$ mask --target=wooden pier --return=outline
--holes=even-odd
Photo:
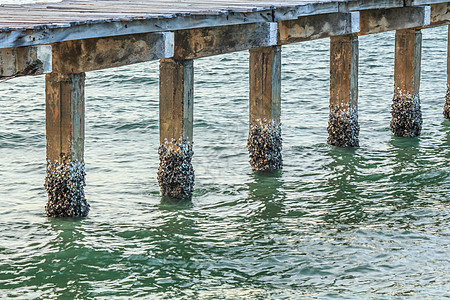
[[[26,5],[0,4],[0,81],[22,76],[45,74],[46,88],[47,175],[45,183],[49,198],[46,208],[47,216],[87,216],[90,207],[84,196],[85,176],[84,148],[85,98],[84,88],[86,72],[160,59],[160,101],[159,105],[160,137],[158,180],[162,196],[174,198],[190,198],[194,189],[193,147],[194,71],[196,58],[249,50],[249,137],[247,143],[251,168],[256,171],[272,171],[282,168],[281,106],[281,56],[282,46],[322,38],[330,38],[330,115],[328,129],[328,144],[341,147],[359,147],[358,100],[358,36],[395,30],[395,61],[391,129],[395,136],[412,137],[420,134],[422,127],[422,115],[419,95],[422,47],[422,29],[450,24],[450,1],[430,0],[228,0],[182,0],[156,1],[136,0],[65,0],[48,4],[44,1]],[[448,80],[447,95],[443,95],[444,118],[450,118],[450,55],[447,67]]]

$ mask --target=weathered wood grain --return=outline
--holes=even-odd
[[[404,0],[350,0],[346,1],[341,1],[339,4],[339,11],[342,12],[355,11],[359,11],[371,9],[383,9],[400,7],[404,7]]]
[[[277,41],[277,23],[273,22],[265,22],[267,23],[246,24],[195,29],[175,31],[175,47],[174,58],[178,60],[199,58],[209,56],[269,46],[276,45]]]
[[[403,30],[397,30],[395,38],[395,58],[394,81],[396,90],[400,90],[404,93],[408,93],[411,95],[418,95],[420,88],[421,59],[422,35],[420,30],[410,29]]]
[[[259,124],[265,120],[270,121],[280,122],[281,106],[281,46],[268,47],[250,50],[249,67],[250,100],[249,105],[249,120],[251,124]]]
[[[63,41],[94,38],[154,32],[171,31],[189,28],[196,28],[249,23],[267,22],[272,20],[272,14],[259,14],[249,15],[242,13],[234,13],[231,17],[224,15],[205,16],[203,15],[172,17],[168,18],[133,19],[102,22],[92,22],[88,24],[75,24],[65,28],[59,27],[39,26],[35,29],[24,29],[8,31],[0,31],[0,48],[4,48],[53,43]]]
[[[436,26],[448,24],[450,23],[450,4],[448,3],[440,3],[442,4],[438,4],[430,5],[431,11],[431,18],[430,16],[431,22],[431,26]]]
[[[450,89],[450,25],[448,26],[447,45],[447,88]]]
[[[431,4],[444,3],[449,1],[441,0],[407,0],[407,5],[415,6],[424,5],[429,5]]]
[[[160,143],[163,144],[167,141],[170,142],[174,139],[178,141],[181,137],[192,142],[193,136],[193,109],[194,101],[193,97],[194,85],[194,73],[193,60],[186,60],[162,59],[160,62],[160,96],[159,109],[160,131]]]
[[[303,16],[371,9],[389,8],[403,6],[403,0],[333,0],[311,1],[298,0],[264,1],[216,1],[212,0],[206,1],[195,0],[177,1],[93,1],[71,0],[58,3],[47,3],[43,2],[27,5],[0,5],[0,48],[6,48],[55,43],[64,41],[153,32],[170,31],[197,28],[265,22],[273,22],[285,20],[293,20]]]
[[[0,49],[0,79],[12,78],[20,76],[31,75],[37,75],[49,73],[52,71],[52,48],[48,45],[43,45],[41,46],[37,46],[14,48]]]
[[[331,37],[330,42],[330,105],[337,105],[341,106],[343,110],[348,110],[349,107],[357,104],[358,96],[358,59],[359,55],[358,44],[358,37],[350,35],[345,36]]]
[[[344,35],[359,32],[359,12],[353,12],[351,13],[338,13],[301,17],[295,20],[281,21],[278,22],[278,43],[282,45],[299,42],[334,36]]]
[[[53,44],[53,71],[66,74],[73,73],[78,73],[115,67],[160,59],[173,57],[174,47],[174,36],[171,31],[166,33],[156,33],[129,35],[104,38],[99,38],[79,40],[61,42]]]
[[[406,7],[402,8],[369,10],[360,11],[360,35],[371,34],[395,30],[426,26],[430,24],[430,7]]]
[[[46,126],[47,148],[47,159],[52,162],[61,160],[61,155],[66,155],[72,159],[82,161],[84,156],[85,117],[84,91],[85,77],[85,73],[75,74],[66,74],[52,73],[46,75]]]
[[[358,103],[358,58],[359,54],[358,45],[358,37],[353,35],[344,35],[346,36],[331,37],[330,42],[330,110],[328,126],[327,130],[329,135],[327,141],[331,145],[342,147],[359,147]]]

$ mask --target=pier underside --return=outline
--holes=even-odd
[[[404,0],[292,1],[182,1],[99,1],[65,0],[59,3],[40,3],[25,5],[0,5],[0,81],[22,76],[46,74],[47,160],[47,175],[45,183],[49,198],[46,208],[48,217],[80,217],[88,215],[89,207],[84,196],[85,177],[84,160],[84,92],[85,72],[156,60],[160,60],[159,130],[160,136],[158,180],[162,196],[179,199],[191,199],[194,189],[193,142],[194,110],[194,61],[199,58],[239,51],[249,51],[249,134],[247,144],[250,165],[253,171],[273,172],[282,168],[281,103],[282,46],[323,38],[330,38],[330,107],[328,127],[328,144],[340,147],[358,147],[360,126],[358,122],[358,65],[359,45],[358,36],[396,30],[394,89],[391,128],[393,134],[402,137],[414,137],[420,134],[422,127],[422,115],[419,95],[422,48],[421,29],[450,24],[450,2],[433,0]],[[447,91],[443,117],[450,119],[450,91]],[[447,68],[450,75],[450,55]]]

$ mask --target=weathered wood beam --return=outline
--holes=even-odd
[[[249,117],[250,127],[248,140],[247,144],[250,158],[250,163],[253,170],[258,171],[270,171],[282,168],[282,156],[281,152],[282,148],[281,129],[280,117],[281,113],[281,46],[268,47],[250,50],[249,69],[250,96],[249,100]]]
[[[395,89],[392,107],[392,111],[391,130],[395,136],[412,137],[420,135],[422,125],[422,117],[419,94],[420,84],[421,63],[422,35],[420,30],[409,29],[397,30],[395,38],[395,68],[394,73]]]
[[[192,148],[193,134],[193,105],[194,73],[193,60],[186,60],[164,59],[160,61],[160,102],[159,106],[160,130],[160,146],[159,150],[160,162],[158,173],[158,180],[162,196],[167,197],[181,199],[190,198],[192,194],[194,185],[194,170],[191,162],[193,154]]]
[[[277,23],[273,22],[267,22],[263,23],[246,24],[227,26],[223,26],[175,31],[175,44],[174,59],[180,60],[193,59],[251,49],[276,45],[277,41]]]
[[[358,71],[359,45],[357,36],[349,35],[344,36],[331,37],[330,44],[330,111],[328,129],[329,136],[328,141],[329,144],[341,147],[355,147],[359,146],[359,132],[360,128],[358,122]]]
[[[172,32],[165,32],[163,33],[153,33],[90,39],[67,41],[53,44],[53,72],[66,74],[73,73],[78,73],[115,67],[137,63],[172,57],[173,56],[174,36]]]
[[[295,20],[279,21],[278,24],[278,44],[281,45],[335,36],[350,34],[359,32],[359,12],[354,12],[350,13],[336,13],[301,17]]]
[[[216,15],[192,15],[188,13],[178,16],[170,15],[163,17],[153,17],[142,19],[136,19],[130,18],[127,20],[122,19],[106,20],[99,20],[94,22],[82,21],[62,27],[49,25],[37,26],[33,29],[29,29],[5,31],[0,32],[0,48],[6,48],[53,43],[64,41],[125,35],[154,32],[159,32],[197,28],[241,24],[264,22],[269,22],[273,21],[273,10],[268,10],[253,12],[229,12]],[[330,2],[324,6],[335,6]],[[311,9],[310,14],[315,12]]]
[[[44,45],[40,46],[36,46],[13,48],[0,49],[0,80],[4,80],[16,77],[30,75],[38,75],[52,72],[52,49],[50,45]]]
[[[273,10],[273,21],[292,20],[296,19],[303,16],[308,16],[313,15],[324,14],[335,13],[339,12],[339,3],[334,1],[328,1],[324,2],[320,2],[307,4],[295,5],[294,6],[290,5],[285,7],[279,7]]]
[[[339,12],[359,11],[363,10],[376,9],[384,9],[400,7],[404,7],[404,0],[349,0],[347,1],[343,1],[339,3]]]
[[[448,0],[405,0],[405,4],[408,6],[416,6],[425,5],[436,4],[448,2]]]
[[[431,11],[431,22],[430,26],[438,26],[443,25],[450,24],[450,3],[442,3],[438,4],[430,5]]]
[[[364,10],[360,12],[360,31],[359,35],[363,35],[410,28],[426,26],[430,24],[430,7],[426,6],[421,7],[409,7],[388,9],[368,10]]]
[[[47,148],[47,173],[45,184],[49,198],[46,207],[47,215],[53,217],[82,217],[88,215],[89,207],[84,196],[85,177],[84,164],[85,111],[84,94],[85,74],[64,74],[52,73],[46,75],[46,126]]]
[[[448,27],[448,38],[447,57],[447,86],[446,101],[444,107],[444,116],[446,119],[450,119],[450,24]]]

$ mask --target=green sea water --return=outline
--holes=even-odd
[[[327,134],[329,86],[329,40],[325,39],[283,47],[282,86],[283,170],[272,174],[259,174],[251,171],[246,148],[248,129],[248,51],[195,60],[194,151],[195,191],[191,203],[172,203],[161,199],[156,177],[158,165],[158,63],[154,62],[88,73],[86,91],[86,136],[85,155],[87,178],[86,197],[92,207],[89,216],[83,219],[52,219],[45,216],[46,193],[43,186],[45,174],[45,106],[43,77],[26,77],[0,83],[0,298],[79,299],[100,298],[213,299],[442,299],[450,296],[450,123],[442,114],[446,89],[447,27],[424,30],[421,95],[424,121],[422,136],[415,138],[396,138],[389,133],[390,107],[393,94],[394,32],[360,37],[359,118],[361,128],[359,149],[341,149],[326,144]]]

